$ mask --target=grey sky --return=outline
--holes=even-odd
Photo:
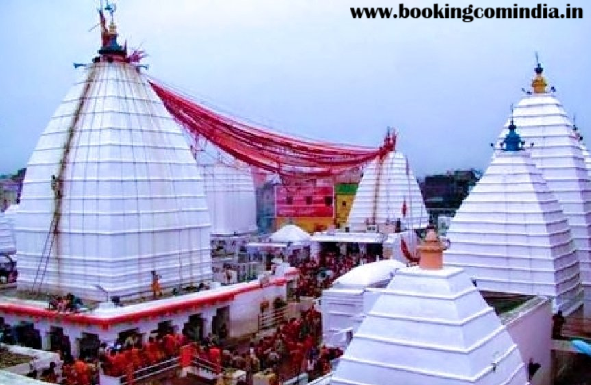
[[[148,53],[149,74],[235,116],[301,136],[379,146],[388,125],[400,130],[399,149],[409,156],[413,170],[419,175],[453,168],[486,167],[491,155],[489,143],[495,139],[509,113],[510,104],[518,101],[533,76],[534,51],[538,50],[550,84],[558,88],[558,95],[570,114],[574,113],[584,136],[591,135],[591,51],[588,41],[591,31],[591,5],[587,0],[548,1],[544,3],[564,9],[566,3],[584,8],[584,20],[477,20],[469,24],[458,20],[392,19],[352,20],[350,6],[389,6],[397,8],[400,1],[332,0],[119,0],[116,16],[122,43],[127,37],[129,47],[142,46]],[[38,138],[75,78],[72,62],[89,62],[99,47],[99,31],[86,32],[97,23],[96,0],[3,0],[0,15],[0,45],[3,59],[0,63],[0,128],[2,135],[0,174],[25,166]],[[473,1],[474,6],[512,6],[516,1]],[[408,6],[432,6],[434,1],[405,0]],[[449,0],[451,6],[469,5],[470,1]],[[535,6],[537,1],[518,1],[519,6]]]

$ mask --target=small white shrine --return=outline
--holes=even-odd
[[[516,345],[492,308],[488,306],[467,274],[455,267],[442,267],[442,247],[434,231],[429,230],[424,244],[420,246],[421,256],[420,266],[400,269],[393,280],[381,294],[353,337],[330,381],[331,385],[365,384],[378,385],[404,384],[409,385],[456,385],[461,384],[512,385],[523,385],[528,383],[524,364]]]
[[[330,346],[337,346],[344,349],[350,341],[351,336],[355,333],[368,312],[370,311],[381,292],[392,280],[398,270],[407,265],[395,260],[387,259],[361,265],[353,269],[336,280],[330,289],[323,290],[320,302],[321,306],[323,335],[323,342]]]

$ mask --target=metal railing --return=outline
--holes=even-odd
[[[175,357],[157,363],[153,365],[137,369],[138,370],[131,370],[120,376],[114,376],[104,373],[100,373],[100,385],[131,385],[137,382],[149,379],[172,372],[176,375],[177,370],[180,368],[179,361],[179,357]]]
[[[259,331],[275,328],[279,325],[285,320],[287,308],[286,306],[279,308],[271,309],[259,314],[258,319],[258,325]]]
[[[215,363],[201,358],[196,356],[191,361],[192,365],[197,371],[206,373],[212,376],[216,376],[220,374],[222,370],[221,366]]]
[[[179,357],[174,357],[174,358],[160,362],[150,366],[136,370],[131,373],[119,377],[121,385],[131,384],[136,381],[140,381],[146,379],[168,372],[172,370],[176,370],[180,367],[179,364]]]
[[[110,385],[132,385],[136,382],[151,379],[158,376],[174,372],[175,377],[178,371],[181,367],[179,357],[175,357],[147,367],[140,368],[132,372],[129,372],[120,376],[111,376],[107,374],[100,374],[103,378],[100,383]],[[207,379],[216,379],[221,372],[221,367],[212,362],[203,359],[195,355],[191,361],[191,367],[188,372],[194,375]]]

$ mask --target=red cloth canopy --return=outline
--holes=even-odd
[[[388,135],[380,148],[374,148],[330,143],[300,139],[255,127],[207,109],[190,99],[160,85],[151,80],[150,84],[174,119],[195,137],[202,137],[235,158],[265,171],[277,174],[286,179],[315,179],[335,176],[365,164],[394,150],[396,138]]]

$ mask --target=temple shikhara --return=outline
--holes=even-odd
[[[507,134],[485,173],[457,212],[447,233],[452,246],[446,253],[446,263],[451,266],[463,267],[468,274],[475,279],[480,289],[496,292],[511,292],[532,295],[543,295],[554,299],[554,304],[557,310],[571,311],[581,306],[582,296],[579,263],[570,227],[560,206],[523,144],[512,119]]]
[[[299,138],[246,122],[210,108],[148,75],[145,51],[130,50],[119,36],[115,5],[107,0],[99,9],[100,46],[95,57],[74,66],[78,77],[50,119],[30,157],[19,196],[0,216],[0,384],[132,385],[137,384],[185,385],[192,384],[273,385],[285,384],[348,385],[432,384],[549,385],[591,356],[591,190],[589,169],[591,158],[581,135],[547,83],[542,66],[537,62],[531,88],[513,110],[507,123],[499,122],[500,133],[488,168],[450,220],[445,237],[433,212],[428,211],[411,161],[399,147],[400,132],[389,128],[375,147]]]
[[[517,104],[513,113],[514,123],[519,129],[520,136],[527,144],[534,143],[529,150],[532,159],[559,203],[570,227],[580,265],[581,280],[585,294],[585,301],[591,301],[591,235],[591,207],[589,203],[591,196],[591,187],[584,157],[580,142],[573,132],[573,125],[562,105],[555,95],[554,87],[549,87],[543,74],[544,70],[539,62],[535,69],[535,76],[532,82],[532,91]],[[501,135],[505,135],[508,129],[504,129]]]

